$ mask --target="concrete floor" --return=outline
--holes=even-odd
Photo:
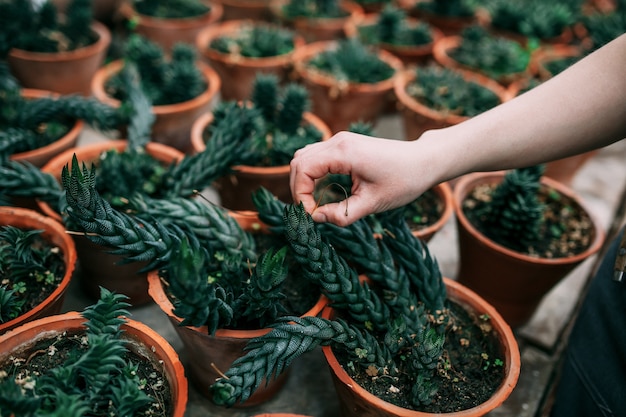
[[[568,329],[591,273],[599,256],[595,256],[581,265],[568,276],[547,296],[530,323],[516,332],[522,355],[522,371],[518,385],[507,401],[489,416],[543,416],[549,409],[549,394],[558,373],[558,366]],[[324,359],[320,351],[315,351],[294,362],[287,383],[277,397],[260,407],[228,409],[216,407],[191,385],[186,417],[221,416],[243,417],[269,412],[293,412],[318,417],[338,416],[338,404]],[[619,205],[623,201],[626,178],[626,140],[599,151],[580,171],[573,182],[573,187],[584,199],[593,213],[599,218],[605,230],[609,233],[624,220]],[[452,218],[446,225],[429,243],[430,250],[438,259],[443,275],[455,279],[458,254],[456,252],[456,227]],[[149,325],[166,338],[179,353],[186,366],[194,365],[187,362],[183,345],[169,322],[159,308],[152,304],[131,309],[133,318]],[[400,120],[394,116],[380,118],[375,133],[389,138],[403,139],[404,135]],[[91,302],[74,282],[64,304],[64,311],[80,310]],[[90,131],[86,131],[80,138],[79,145],[103,139]]]

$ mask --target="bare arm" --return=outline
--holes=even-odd
[[[530,91],[467,121],[451,127],[426,132],[417,140],[408,142],[366,137],[345,132],[338,133],[329,141],[308,146],[298,151],[291,163],[291,185],[294,201],[303,203],[316,221],[328,221],[341,225],[348,224],[370,213],[383,211],[406,204],[434,185],[473,171],[488,171],[534,165],[602,147],[626,137],[626,38],[625,34],[581,60],[563,72]],[[346,216],[346,203],[330,204],[314,209],[313,193],[314,181],[330,172],[352,175],[353,187]]]

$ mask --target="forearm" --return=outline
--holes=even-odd
[[[590,55],[552,79],[504,104],[460,124],[447,128],[426,132],[420,139],[420,151],[433,152],[433,159],[440,163],[435,182],[447,180],[469,172],[507,169],[533,165],[599,148],[626,137],[626,34]]]

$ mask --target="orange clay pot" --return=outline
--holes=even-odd
[[[328,126],[333,134],[348,129],[351,123],[359,121],[369,122],[375,124],[378,117],[386,108],[389,100],[393,98],[393,88],[396,77],[400,74],[403,68],[402,61],[392,54],[384,50],[377,50],[378,57],[394,69],[394,75],[387,79],[374,83],[361,83],[341,82],[330,75],[308,67],[308,62],[317,55],[338,45],[335,41],[321,41],[305,45],[297,50],[294,58],[296,74],[309,91],[312,104],[312,112],[321,118]]]
[[[144,324],[134,320],[126,319],[126,323],[122,325],[122,336],[127,342],[128,349],[149,361],[158,369],[162,369],[171,389],[172,417],[183,417],[185,412],[188,398],[188,385],[183,366],[177,354],[168,342],[155,331]],[[74,334],[86,331],[84,324],[86,320],[76,311],[40,319],[21,326],[12,331],[0,336],[0,345],[2,349],[0,356],[0,366],[4,368],[8,359],[13,356],[27,358],[36,348],[37,343],[51,338],[62,337],[64,333]]]
[[[428,226],[424,228],[412,231],[412,234],[416,237],[420,238],[423,242],[427,242],[431,240],[434,235],[440,230],[441,230],[451,217],[453,213],[453,203],[452,188],[446,181],[433,187],[433,190],[441,201],[443,205],[443,210],[441,216]]]
[[[336,40],[344,37],[344,26],[348,20],[363,15],[363,8],[355,2],[344,0],[339,1],[341,9],[345,12],[345,16],[334,18],[314,18],[298,17],[294,19],[290,19],[284,16],[282,9],[284,5],[289,2],[286,0],[273,0],[271,7],[273,15],[286,26],[294,28],[295,31],[304,37],[307,42],[325,41]]]
[[[294,33],[294,48],[291,52],[278,56],[255,58],[246,57],[239,55],[222,53],[209,47],[214,39],[226,36],[235,38],[246,26],[261,25],[272,25],[266,22],[257,22],[250,20],[231,20],[206,28],[199,33],[196,40],[196,46],[203,59],[218,73],[221,80],[221,99],[225,101],[230,100],[244,100],[250,97],[255,79],[258,73],[268,73],[276,75],[280,81],[287,81],[292,68],[292,60],[294,52],[299,46],[304,45],[304,39]]]
[[[272,14],[270,10],[270,4],[272,0],[214,0],[214,2],[222,4],[223,10],[223,21],[234,20],[243,20],[248,19],[256,21],[272,21]]]
[[[64,227],[56,221],[32,210],[28,209],[9,207],[0,207],[0,226],[11,225],[22,229],[43,230],[42,237],[58,247],[62,251],[65,265],[65,274],[58,286],[47,298],[34,308],[13,319],[0,324],[0,335],[29,321],[59,313],[62,307],[65,295],[74,272],[77,260],[76,248],[73,241],[65,231]],[[4,344],[0,344],[4,352],[5,348]]]
[[[379,43],[380,47],[398,57],[403,63],[405,67],[411,65],[425,65],[433,59],[433,48],[436,42],[444,36],[442,31],[434,26],[430,26],[430,32],[432,41],[426,44],[420,45],[398,45],[386,43]],[[359,15],[348,20],[344,26],[344,31],[347,37],[359,37],[359,28],[375,25],[379,18],[378,14],[371,13],[364,15]],[[410,26],[416,26],[420,21],[408,17],[406,23]]]
[[[223,12],[222,6],[219,2],[211,1],[202,1],[206,6],[211,7],[209,11],[203,15],[186,18],[160,18],[141,14],[133,7],[132,0],[126,0],[121,6],[119,10],[124,17],[129,20],[136,21],[135,32],[156,43],[161,46],[166,53],[170,53],[173,46],[177,43],[187,43],[195,46],[195,41],[198,34],[201,30],[217,22],[222,18]]]
[[[489,400],[473,408],[457,412],[447,413],[436,415],[451,417],[470,417],[483,416],[503,403],[512,392],[517,383],[521,365],[519,347],[511,329],[496,309],[478,295],[464,286],[448,278],[444,278],[449,299],[461,305],[478,316],[486,313],[489,317],[503,350],[505,375],[500,387]],[[427,417],[435,414],[407,409],[385,402],[367,391],[360,386],[347,374],[334,355],[330,346],[323,346],[322,350],[330,369],[333,380],[340,402],[341,416],[349,417]],[[333,314],[333,309],[329,306],[324,309],[322,317],[331,318]]]
[[[545,295],[562,279],[579,264],[600,250],[604,240],[604,233],[602,227],[571,188],[544,176],[541,180],[542,184],[571,199],[591,216],[594,226],[589,247],[584,251],[571,257],[549,259],[530,256],[506,248],[487,238],[472,225],[463,212],[462,203],[468,194],[478,185],[501,182],[504,177],[504,171],[486,173],[474,173],[461,177],[454,189],[454,208],[458,232],[459,260],[458,281],[477,292],[496,308],[510,325],[515,328],[525,324],[530,318]]]
[[[152,271],[148,274],[149,292],[154,301],[168,317],[172,325],[183,342],[190,365],[188,369],[190,379],[204,397],[211,398],[209,387],[221,376],[216,370],[223,372],[227,371],[234,360],[244,355],[244,349],[247,343],[253,338],[259,337],[269,332],[270,328],[254,330],[239,330],[219,329],[214,336],[208,334],[208,330],[206,326],[201,327],[181,326],[182,320],[172,312],[174,308],[163,288],[163,284],[157,271]],[[285,383],[288,376],[288,372],[284,372],[267,384],[262,383],[244,404],[239,404],[238,407],[248,407],[263,403],[275,396]],[[321,295],[317,303],[303,316],[315,316],[319,314],[327,303],[326,297]]]
[[[220,195],[221,205],[244,216],[257,212],[251,197],[252,193],[261,187],[266,188],[280,200],[284,202],[293,202],[289,185],[289,177],[290,169],[289,165],[275,166],[274,167],[238,165],[232,167],[232,174],[217,180],[215,186]],[[202,152],[206,147],[203,133],[213,120],[213,113],[206,113],[197,119],[193,126],[191,137],[192,145],[195,152]],[[314,126],[322,133],[322,141],[331,138],[331,132],[324,122],[314,114],[305,111],[303,118],[305,122]]]
[[[98,299],[100,292],[100,286],[129,297],[129,302],[135,306],[145,304],[151,301],[149,296],[145,273],[140,274],[139,270],[146,264],[135,262],[128,264],[121,264],[123,256],[111,254],[109,248],[92,242],[80,232],[76,232],[72,234],[77,249],[80,268],[79,281],[85,292],[91,299]],[[75,153],[79,163],[85,162],[89,167],[92,163],[96,163],[103,152],[113,149],[121,151],[127,147],[127,140],[109,140],[67,150],[54,158],[42,168],[43,172],[54,175],[60,183],[62,168],[67,165],[71,165],[72,157]],[[148,153],[164,164],[170,164],[181,160],[185,156],[179,151],[166,145],[155,143],[148,143],[146,148]],[[51,206],[42,201],[38,201],[40,209],[47,215],[60,221],[62,220],[60,214],[54,211]]]
[[[52,53],[44,53],[32,52],[14,48],[9,53],[7,60],[11,71],[20,82],[23,87],[50,91],[65,95],[75,93],[87,96],[91,95],[91,80],[98,69],[102,64],[111,41],[111,34],[109,28],[97,21],[93,21],[92,29],[98,36],[98,40],[93,44],[71,51]]]
[[[457,124],[469,119],[469,117],[454,114],[450,114],[433,109],[421,103],[409,95],[406,90],[408,85],[415,80],[415,70],[407,70],[395,79],[394,92],[397,98],[404,126],[406,140],[414,140],[419,138],[423,132],[432,129],[437,129]],[[461,70],[457,70],[463,75],[465,79],[476,83],[491,90],[500,98],[501,102],[507,101],[512,93],[512,91],[506,89],[495,81],[478,73]]]
[[[209,66],[199,61],[198,65],[204,76],[208,88],[200,95],[188,101],[173,104],[152,106],[152,111],[155,115],[155,121],[152,128],[152,141],[168,145],[186,153],[191,151],[190,137],[191,127],[195,119],[213,107],[217,99],[221,84],[221,80],[217,73]],[[108,64],[97,71],[91,84],[93,95],[100,101],[116,108],[121,105],[120,101],[108,95],[106,91],[106,84],[109,79],[122,70],[124,64],[122,60],[117,60]]]

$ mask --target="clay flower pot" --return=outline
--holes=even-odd
[[[52,91],[63,95],[77,93],[87,96],[91,95],[91,80],[102,64],[111,41],[111,33],[107,27],[97,21],[93,21],[92,30],[98,35],[98,40],[91,45],[71,51],[55,53],[39,53],[13,48],[9,53],[7,60],[11,71],[24,87]]]
[[[71,130],[67,134],[56,141],[45,146],[35,149],[18,153],[11,155],[10,159],[17,161],[30,163],[33,165],[41,168],[44,165],[53,157],[65,150],[74,147],[85,123],[81,120],[77,120]],[[22,94],[25,98],[34,99],[57,96],[57,94],[48,91],[33,89],[22,89]]]
[[[412,97],[407,93],[407,88],[415,79],[415,71],[411,70],[407,70],[400,75],[395,79],[394,92],[397,98],[399,107],[403,122],[406,140],[414,140],[420,137],[423,132],[432,129],[437,129],[457,124],[466,120],[470,117],[444,112],[431,108]],[[466,80],[474,82],[492,91],[500,98],[500,102],[505,102],[510,98],[512,91],[506,89],[496,81],[478,73],[469,71],[458,70]]]
[[[270,10],[270,4],[272,0],[213,0],[217,3],[221,4],[223,8],[223,21],[234,20],[243,20],[248,19],[256,21],[272,21],[272,14]]]
[[[128,341],[126,348],[149,361],[158,369],[162,369],[168,381],[171,391],[172,417],[183,417],[185,412],[188,398],[188,384],[184,373],[184,369],[177,354],[168,342],[156,332],[144,324],[134,320],[126,319],[126,323],[122,325],[123,333],[122,337]],[[51,338],[62,337],[64,333],[73,334],[85,331],[85,319],[76,311],[44,318],[23,325],[10,332],[0,336],[0,344],[3,348],[0,354],[0,364],[4,363],[13,355],[36,350],[37,343]]]
[[[273,0],[271,7],[273,15],[286,26],[293,27],[307,42],[326,41],[339,39],[344,37],[344,26],[348,20],[361,16],[364,12],[362,7],[356,2],[344,0],[340,0],[340,8],[345,12],[345,16],[333,18],[309,17],[299,17],[291,19],[284,15],[283,10],[283,6],[290,2],[287,0]]]
[[[189,362],[189,377],[200,393],[210,399],[211,394],[208,388],[220,377],[220,373],[228,370],[233,361],[244,354],[244,349],[249,340],[267,333],[271,330],[270,328],[254,330],[240,330],[218,329],[214,336],[208,334],[207,326],[200,327],[182,326],[182,319],[173,313],[174,308],[163,288],[162,282],[157,271],[153,271],[148,274],[149,292],[154,301],[163,311],[167,316],[184,344]],[[288,376],[288,372],[283,372],[280,376],[259,387],[242,406],[246,407],[261,404],[272,398],[284,385]],[[319,301],[304,315],[314,316],[320,313],[328,301],[321,295]]]
[[[0,335],[23,324],[37,319],[59,313],[62,307],[65,295],[74,272],[77,260],[77,255],[74,243],[61,224],[55,220],[28,209],[8,207],[0,207],[0,225],[11,225],[19,228],[37,230],[43,230],[42,237],[62,250],[65,267],[65,274],[58,286],[50,295],[34,308],[13,319],[0,324]],[[3,343],[3,352],[7,349]]]
[[[375,123],[378,117],[384,110],[388,104],[388,100],[393,96],[393,88],[396,77],[400,74],[403,67],[402,61],[391,53],[381,49],[377,51],[378,57],[394,69],[394,74],[390,78],[374,83],[357,83],[340,81],[328,74],[309,67],[308,62],[322,52],[336,47],[337,41],[321,41],[308,44],[298,49],[294,57],[295,69],[297,75],[301,81],[309,90],[312,104],[312,111],[324,121],[333,133],[343,130],[347,130],[351,123],[359,121]]]
[[[435,234],[440,230],[441,230],[451,217],[453,213],[453,203],[452,188],[446,181],[435,186],[432,190],[437,197],[441,201],[442,209],[441,216],[424,228],[413,230],[412,234],[425,242],[430,241]]]
[[[387,43],[383,43],[377,44],[383,49],[398,57],[403,62],[404,66],[425,64],[433,59],[433,48],[436,42],[444,36],[442,31],[434,26],[430,26],[430,32],[432,41],[422,45],[399,45]],[[378,20],[378,14],[370,13],[371,14],[359,15],[348,20],[344,26],[344,31],[347,37],[359,37],[359,28],[375,25]],[[407,18],[406,23],[410,26],[415,26],[420,22],[416,19],[412,18]]]
[[[139,270],[145,265],[141,263],[120,264],[124,257],[110,253],[110,248],[93,243],[81,233],[77,232],[71,234],[76,245],[80,268],[79,281],[85,292],[91,299],[98,299],[100,292],[100,286],[129,297],[129,302],[135,306],[150,302],[145,273],[140,275]],[[115,149],[121,151],[127,147],[127,140],[110,140],[96,143],[67,150],[51,160],[42,168],[43,172],[54,175],[60,183],[62,168],[67,165],[71,165],[72,158],[75,153],[79,162],[85,162],[89,167],[91,163],[97,163],[100,155],[107,150]],[[180,151],[165,145],[149,142],[146,148],[147,152],[163,164],[169,164],[181,160],[184,156]],[[61,221],[61,215],[53,210],[51,206],[42,201],[38,201],[40,209],[47,215]]]
[[[118,11],[127,19],[137,23],[134,27],[135,32],[160,45],[166,53],[170,53],[175,43],[186,43],[194,45],[196,37],[201,30],[217,22],[222,18],[223,12],[222,5],[218,2],[202,2],[211,8],[207,13],[199,16],[184,18],[161,18],[141,14],[133,7],[132,0],[123,3]]]
[[[593,225],[589,246],[583,251],[570,257],[551,259],[528,255],[508,249],[486,237],[473,226],[463,212],[462,205],[466,197],[478,185],[500,183],[504,176],[504,172],[474,173],[461,177],[454,189],[454,208],[458,233],[459,261],[458,280],[478,293],[496,308],[513,328],[521,326],[529,320],[546,293],[550,290],[571,271],[585,260],[600,250],[604,240],[604,233],[602,227],[576,194],[568,187],[545,176],[541,177],[541,184],[548,187],[569,198],[590,215]]]
[[[483,416],[500,405],[510,395],[517,383],[521,367],[519,350],[517,342],[510,328],[494,307],[468,288],[448,278],[444,278],[449,299],[461,305],[478,316],[486,313],[489,317],[502,347],[504,358],[504,378],[499,388],[487,401],[473,408],[457,412],[445,413],[445,416],[456,417],[462,417]],[[431,413],[414,411],[391,404],[380,399],[357,384],[346,372],[333,353],[330,346],[323,346],[322,350],[331,371],[331,375],[340,401],[341,414],[346,417],[372,417],[376,416],[401,417],[426,417],[436,415]],[[322,317],[331,319],[333,311],[330,306],[324,309]]]
[[[183,152],[191,151],[190,138],[191,126],[196,118],[210,109],[217,99],[217,95],[220,90],[221,80],[217,73],[210,67],[198,60],[198,65],[204,76],[208,87],[202,94],[188,101],[172,104],[151,106],[156,118],[152,128],[152,140],[175,148]],[[113,107],[117,107],[121,105],[120,101],[108,95],[105,88],[107,81],[116,74],[122,70],[124,64],[123,60],[116,60],[99,69],[92,80],[91,87],[94,96],[100,101]]]
[[[304,39],[294,33],[294,47],[292,51],[282,55],[254,58],[231,54],[226,54],[209,47],[214,39],[225,36],[234,37],[246,27],[260,24],[269,25],[271,23],[261,23],[250,20],[232,20],[205,28],[199,33],[196,39],[196,47],[202,57],[217,73],[222,81],[221,86],[221,99],[225,101],[232,100],[243,100],[249,97],[251,92],[254,81],[258,73],[268,73],[276,75],[282,82],[287,80],[292,69],[292,61],[295,49],[304,44]]]
[[[269,167],[261,166],[238,165],[231,168],[233,173],[218,180],[216,184],[216,188],[220,194],[222,206],[243,216],[256,213],[256,208],[251,198],[252,193],[261,187],[266,188],[280,200],[286,202],[291,202],[292,198],[289,186],[289,177],[290,169],[289,165],[285,165]],[[198,153],[204,151],[206,147],[203,133],[213,120],[213,113],[206,113],[196,120],[192,128],[191,139],[194,152]],[[317,116],[309,112],[305,112],[303,118],[305,122],[315,126],[322,134],[322,141],[331,138],[331,132],[325,123]]]

